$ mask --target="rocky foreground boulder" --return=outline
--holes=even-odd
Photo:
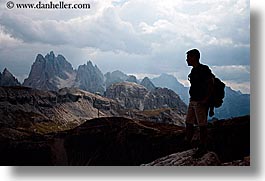
[[[141,166],[250,166],[250,157],[244,157],[243,160],[237,160],[230,162],[222,163],[219,158],[217,154],[213,152],[209,152],[202,156],[202,157],[196,159],[192,157],[195,153],[197,149],[192,149],[186,151],[172,154],[158,159],[150,163],[146,164],[142,164]]]
[[[144,164],[141,166],[216,166],[221,165],[221,163],[216,153],[212,152],[209,152],[202,156],[201,158],[195,159],[192,157],[196,150],[195,149],[191,149],[186,151],[172,154],[162,158],[156,160],[148,164]]]

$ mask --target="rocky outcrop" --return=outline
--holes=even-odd
[[[3,73],[0,72],[0,86],[21,86],[21,85],[17,79],[16,79],[12,73],[11,73],[5,68],[3,71]]]
[[[177,94],[176,94],[171,90],[164,88],[157,88],[151,91],[148,90],[148,89],[141,85],[135,83],[125,82],[120,82],[122,83],[117,83],[110,86],[106,91],[106,97],[117,100],[121,106],[125,109],[149,110],[153,109],[164,108],[176,108],[180,110],[184,113],[186,111],[186,107],[185,103],[183,103]]]
[[[121,116],[134,119],[150,121],[158,123],[176,124],[174,125],[184,126],[185,113],[181,112],[181,110],[173,109],[159,109],[147,111],[141,111],[134,109],[126,109],[115,100],[111,99],[75,88],[64,88],[57,91],[45,91],[24,87],[1,87],[0,92],[0,118],[1,116],[0,125],[10,125],[17,127],[23,125],[32,130],[35,129],[39,132],[48,132],[56,130],[63,130],[72,128],[87,120],[98,117],[107,116]]]
[[[61,55],[55,56],[53,52],[51,52],[44,57],[40,54],[37,55],[36,59],[31,68],[31,70],[28,78],[24,80],[23,86],[31,87],[34,88],[42,90],[57,90],[64,87],[70,87],[74,84],[75,72],[73,69],[71,64]]]
[[[120,115],[133,119],[147,120],[158,123],[164,123],[173,124],[181,126],[185,126],[185,118],[187,107],[181,100],[178,95],[171,90],[164,88],[156,88],[151,91],[141,85],[135,83],[127,82],[123,82],[117,83],[111,85],[106,91],[106,97],[115,100],[121,106],[121,110],[119,110]]]
[[[0,118],[1,116],[0,124],[4,127],[12,127],[14,128],[23,127],[28,130],[44,133],[64,130],[73,128],[84,122],[84,121],[102,116],[113,116],[118,114],[114,111],[119,107],[115,101],[84,91],[73,88],[67,88],[61,89],[57,92],[44,91],[23,87],[0,87]]]
[[[194,149],[190,150],[189,150],[182,152],[172,154],[165,157],[160,158],[152,162],[147,164],[143,164],[142,166],[220,166],[221,164],[221,163],[216,153],[212,152],[209,152],[202,156],[201,158],[195,159],[192,157],[195,153],[196,150]]]
[[[148,91],[146,88],[138,84],[129,82],[123,82],[119,83],[116,83],[107,88],[106,93],[106,97],[113,99],[118,101],[121,106],[125,109],[133,109],[144,110],[144,101],[146,94],[147,96]]]
[[[236,160],[229,162],[222,163],[219,159],[218,155],[216,153],[212,152],[208,152],[201,157],[199,158],[193,158],[194,153],[195,155],[196,149],[192,149],[182,152],[180,152],[169,155],[158,159],[150,163],[146,164],[142,164],[141,166],[250,166],[250,158],[249,156],[245,157],[241,160]]]
[[[147,77],[146,77],[141,81],[140,85],[142,85],[148,89],[149,90],[154,90],[156,88],[149,78]]]
[[[146,110],[160,108],[175,108],[179,110],[183,113],[186,113],[187,107],[186,105],[175,92],[169,89],[165,88],[156,88],[148,93],[150,94],[148,95],[147,95],[144,102],[145,108]]]
[[[91,61],[90,61],[86,63],[88,64],[80,65],[78,68],[76,77],[75,82],[75,87],[77,87],[83,90],[88,91],[94,93],[98,92],[99,93],[103,95],[104,91],[104,77],[102,73],[95,64],[95,66],[94,67]]]
[[[220,165],[225,166],[250,166],[250,156],[247,156],[242,159],[240,160],[236,160],[229,162],[223,163]]]

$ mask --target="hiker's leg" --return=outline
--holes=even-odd
[[[193,107],[193,103],[192,100],[189,104],[186,118],[186,139],[189,144],[191,143],[194,132],[194,123],[196,122],[196,118],[195,111]]]
[[[202,104],[198,104],[198,106],[196,106],[195,111],[196,118],[200,129],[200,142],[201,146],[206,146],[207,144],[207,127],[208,123],[207,119],[208,117],[208,113],[209,107]]]
[[[199,148],[206,150],[207,150],[207,143],[208,131],[207,126],[200,126],[200,147]]]
[[[191,143],[193,136],[194,132],[194,128],[193,124],[191,124],[187,123],[186,126],[186,139],[188,143]]]
[[[195,112],[199,127],[200,133],[200,143],[198,149],[194,155],[193,156],[194,158],[198,158],[204,155],[207,151],[207,140],[208,134],[207,125],[208,121],[207,123],[208,112],[209,108],[207,106],[201,105],[200,104],[195,108]]]
[[[200,126],[200,144],[197,150],[193,156],[193,158],[199,158],[203,156],[203,155],[207,153],[207,135],[208,137],[207,130],[207,126]]]

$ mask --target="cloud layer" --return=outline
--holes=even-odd
[[[28,10],[10,9],[5,8],[5,2],[0,1],[0,68],[8,67],[19,76],[28,72],[28,68],[16,68],[13,63],[22,64],[26,67],[30,67],[37,53],[46,53],[52,50],[64,55],[75,66],[85,62],[89,59],[99,66],[104,72],[119,69],[127,73],[142,74],[174,73],[180,79],[185,79],[190,70],[187,66],[185,60],[185,53],[188,49],[196,47],[200,49],[202,54],[202,62],[211,66],[213,70],[227,81],[232,81],[234,85],[249,81],[249,72],[241,67],[249,67],[250,47],[250,21],[249,0],[166,0],[162,1],[148,0],[106,0],[102,1],[96,0],[64,0],[68,3],[91,3],[91,9],[87,10]],[[18,3],[27,2],[33,4],[34,0],[23,0]],[[50,0],[43,0],[42,2],[50,2]]]

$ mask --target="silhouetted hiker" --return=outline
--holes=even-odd
[[[209,100],[213,90],[213,77],[211,71],[208,66],[200,63],[200,52],[196,49],[192,49],[187,52],[187,57],[186,62],[187,60],[188,65],[193,67],[190,74],[188,76],[191,85],[189,90],[190,98],[186,120],[186,138],[189,144],[191,144],[192,139],[194,132],[194,124],[199,125],[200,135],[200,143],[196,152],[194,155],[194,158],[198,158],[204,155],[207,151],[207,135],[208,137],[207,130],[207,120],[209,108]]]

